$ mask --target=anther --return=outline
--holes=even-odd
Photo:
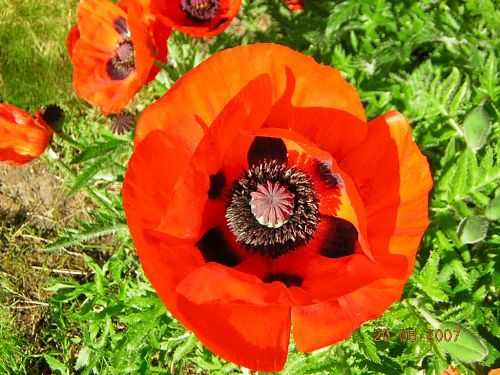
[[[129,31],[127,22],[125,18],[121,16],[117,18],[116,18],[113,24],[114,25],[114,29],[122,36],[125,37],[129,36]]]
[[[217,14],[219,7],[219,0],[181,0],[181,8],[189,17],[195,21],[208,21],[214,18]]]
[[[339,175],[332,172],[332,163],[329,161],[318,161],[316,165],[318,174],[321,180],[327,185],[332,188],[342,187],[342,179]]]
[[[312,181],[306,173],[294,167],[288,167],[284,164],[276,160],[269,160],[253,166],[233,185],[230,202],[226,212],[227,225],[237,241],[248,249],[273,258],[286,253],[308,242],[312,237],[319,221],[319,202],[313,186]]]
[[[122,80],[128,77],[135,69],[135,62],[134,49],[131,40],[126,40],[121,42],[116,50],[115,56],[108,61],[106,66],[109,77],[113,80]]]

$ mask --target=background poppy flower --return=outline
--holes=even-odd
[[[298,12],[302,11],[304,7],[304,3],[303,0],[284,0],[284,1],[286,5],[290,10],[294,12]]]
[[[195,37],[209,37],[219,34],[227,28],[232,20],[238,13],[241,6],[241,0],[151,0],[151,8],[155,15],[167,26]]]
[[[460,375],[460,373],[456,368],[451,365],[449,365],[447,369],[445,369],[441,375]]]
[[[166,41],[170,33],[169,29],[160,24],[150,13],[148,0],[129,0],[123,1],[116,5],[107,0],[81,0],[78,9],[77,25],[70,30],[67,40],[67,48],[74,68],[73,75],[73,85],[78,96],[101,108],[104,113],[116,113],[123,109],[142,86],[153,79],[160,70],[154,65],[155,59],[166,63],[167,55],[167,48]]]
[[[14,165],[22,165],[40,156],[44,151],[48,145],[53,134],[53,128],[47,123],[53,120],[58,120],[52,116],[54,107],[51,106],[48,111],[37,113],[34,118],[26,112],[12,105],[6,104],[0,104],[0,161],[5,161]],[[60,114],[60,111],[54,110]]]
[[[286,360],[291,329],[299,351],[311,351],[346,339],[362,322],[380,316],[387,307],[400,298],[404,285],[412,271],[419,242],[428,224],[427,204],[432,182],[427,162],[412,139],[411,129],[402,114],[391,112],[368,122],[356,91],[332,68],[318,64],[311,58],[279,45],[257,44],[226,50],[215,55],[188,73],[168,92],[141,115],[136,131],[136,146],[128,167],[123,190],[124,207],[132,236],[146,274],[169,310],[211,350],[229,360],[249,368],[267,371],[279,371]]]

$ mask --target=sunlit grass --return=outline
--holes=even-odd
[[[25,371],[25,365],[27,361],[27,354],[29,351],[29,344],[25,342],[25,340],[17,334],[15,324],[7,311],[0,307],[0,373],[5,374],[17,374],[22,375]]]
[[[395,304],[381,319],[365,324],[349,341],[306,357],[292,349],[285,374],[393,374],[440,373],[452,362],[463,374],[484,373],[489,367],[500,367],[498,276],[499,222],[492,220],[485,240],[471,246],[461,243],[456,231],[463,218],[483,214],[494,196],[500,194],[497,188],[500,177],[476,176],[477,185],[470,183],[473,174],[483,175],[490,153],[500,166],[500,92],[499,88],[500,12],[491,0],[449,1],[335,1],[307,0],[305,13],[292,16],[278,0],[245,1],[240,17],[228,32],[206,43],[175,33],[170,40],[170,62],[161,78],[143,91],[127,109],[138,113],[167,90],[179,77],[215,51],[231,46],[259,41],[277,41],[311,55],[324,64],[334,65],[358,88],[370,119],[396,107],[411,119],[415,139],[430,162],[436,185],[431,197],[431,224],[417,259],[416,270],[405,290],[404,300],[415,302],[439,320],[460,323],[481,337],[490,354],[479,363],[467,364],[446,354],[424,339],[416,344],[402,343],[398,338],[400,329],[412,326],[425,333],[427,322],[405,302]],[[38,265],[48,269],[42,278],[25,277],[25,289],[36,288],[45,307],[36,348],[25,342],[33,339],[21,327],[22,321],[14,322],[12,311],[0,311],[0,365],[17,374],[27,369],[36,375],[49,367],[64,374],[77,372],[106,374],[145,373],[237,373],[242,371],[212,355],[166,312],[140,269],[121,208],[120,190],[134,135],[116,136],[109,131],[109,118],[75,98],[71,88],[71,69],[65,50],[65,37],[75,17],[76,1],[0,0],[0,98],[33,111],[48,103],[61,103],[67,113],[64,132],[76,142],[70,143],[56,136],[51,152],[44,158],[45,172],[56,175],[59,185],[78,197],[73,220],[55,215],[51,234],[42,235],[36,225],[23,223],[8,227],[0,222],[1,243],[11,243],[0,269],[13,274],[30,272],[34,259],[46,262]],[[486,143],[472,155],[461,132],[466,115],[480,106],[488,113],[491,127]],[[390,327],[394,339],[389,342],[373,341],[373,333],[378,326]],[[469,161],[479,160],[481,168],[474,170]],[[16,240],[25,233],[25,244]],[[53,271],[76,271],[73,275]],[[86,161],[76,159],[85,152]]]
[[[0,99],[20,106],[34,110],[40,106],[56,102],[66,101],[72,96],[71,87],[71,72],[65,48],[65,35],[74,19],[77,1],[73,0],[60,1],[56,0],[0,0],[0,43],[2,50],[0,57]]]

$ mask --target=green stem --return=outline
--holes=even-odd
[[[421,308],[415,300],[413,300],[413,304],[410,300],[405,300],[403,303],[423,325],[427,326],[429,323],[435,330],[440,326],[440,322],[435,319],[425,309]],[[441,350],[437,346],[434,340],[429,340],[430,343],[435,353],[437,353],[442,360],[446,360],[441,352]]]
[[[102,206],[107,209],[111,211],[118,216],[121,217],[122,215],[108,202],[96,191],[91,187],[85,185],[85,189],[90,196]],[[76,174],[60,159],[55,159],[56,162],[63,170],[74,178],[76,177]]]
[[[56,134],[58,138],[59,138],[65,141],[74,147],[80,149],[82,148],[82,145],[75,140],[69,136],[62,132],[57,132]]]
[[[455,120],[451,119],[448,120],[448,121],[451,126],[456,130],[459,135],[463,137],[464,136],[464,132],[463,131],[460,127]]]

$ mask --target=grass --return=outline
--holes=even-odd
[[[38,106],[67,100],[71,96],[71,70],[65,50],[65,35],[75,15],[77,1],[52,1],[0,0],[0,43],[3,47],[0,59],[0,99],[35,111]]]
[[[142,91],[129,109],[138,112],[167,90],[185,71],[220,49],[245,43],[269,40],[285,44],[338,68],[358,89],[371,119],[395,107],[411,119],[416,141],[431,163],[435,184],[431,197],[431,224],[419,252],[416,269],[406,287],[403,301],[395,304],[380,319],[363,325],[348,341],[306,356],[292,349],[284,374],[395,374],[440,373],[451,363],[464,374],[485,374],[489,368],[500,367],[499,238],[499,221],[491,215],[494,202],[498,202],[500,173],[500,93],[498,73],[500,50],[500,11],[491,0],[445,1],[329,1],[307,0],[306,12],[293,16],[276,0],[245,1],[242,12],[229,31],[208,42],[193,40],[176,32],[170,40],[170,63],[157,81]],[[70,86],[70,67],[64,51],[64,39],[74,17],[76,2],[20,0],[0,4],[0,40],[4,48],[0,57],[0,95],[3,100],[34,110],[43,105],[58,101],[68,111],[64,132],[77,141],[77,145],[56,139],[38,174],[51,174],[64,183],[66,195],[71,191],[76,218],[66,211],[45,214],[53,223],[48,231],[35,221],[17,220],[22,205],[10,210],[0,222],[0,242],[8,251],[1,252],[0,281],[7,287],[0,296],[0,371],[35,374],[51,369],[56,374],[238,373],[242,370],[210,354],[165,311],[138,264],[125,223],[119,194],[125,166],[131,151],[131,135],[117,137],[107,127],[109,119],[75,99]],[[427,339],[437,321],[454,330],[459,323],[467,354],[436,340]],[[36,336],[30,329],[32,325],[11,306],[20,296],[46,304],[26,316],[38,315]],[[418,339],[413,343],[399,339],[400,330],[411,327],[417,330]],[[389,341],[373,339],[382,326],[388,329]],[[475,112],[481,112],[480,130],[469,125]],[[77,274],[60,274],[53,270],[74,270]],[[33,273],[33,265],[42,268],[43,273]]]
[[[0,308],[0,371],[3,373],[21,373],[24,369],[27,359],[25,352],[26,341],[15,333],[15,324],[12,322],[8,312],[2,308]]]

